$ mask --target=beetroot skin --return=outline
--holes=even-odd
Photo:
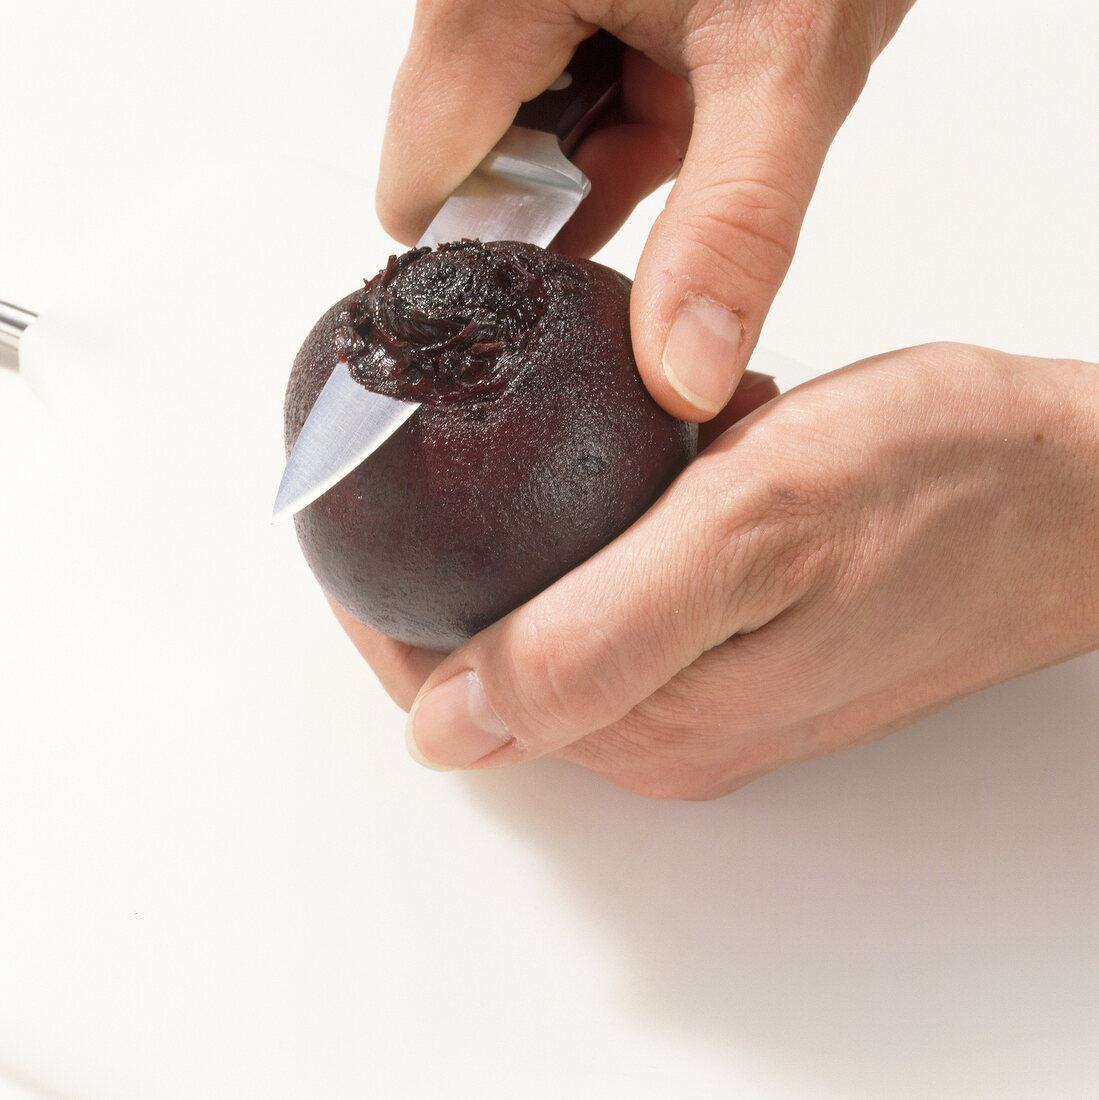
[[[602,265],[564,257],[522,242],[461,242],[393,257],[383,272],[327,311],[311,331],[294,362],[285,402],[285,438],[288,453],[331,370],[348,368],[357,382],[376,392],[424,403],[417,413],[360,466],[294,518],[306,560],[327,595],[358,620],[398,640],[445,652],[530,598],[617,536],[646,510],[696,452],[697,428],[662,411],[645,390],[632,357],[629,324],[629,280]]]

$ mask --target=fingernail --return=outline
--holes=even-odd
[[[740,319],[731,311],[707,298],[695,296],[684,300],[673,320],[663,352],[662,365],[669,384],[687,401],[702,413],[712,416],[723,408],[732,394],[736,362],[742,331]]]
[[[508,728],[492,708],[476,673],[468,671],[454,676],[432,689],[415,703],[410,713],[406,730],[406,740],[409,752],[422,765],[437,770],[450,770],[471,765],[512,740]]]

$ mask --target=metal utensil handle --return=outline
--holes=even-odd
[[[607,106],[617,93],[621,75],[624,45],[607,32],[601,30],[582,42],[569,65],[553,85],[534,99],[522,105],[515,119],[515,125],[555,134],[567,156],[594,120]]]
[[[7,302],[0,300],[0,347],[4,347],[14,350],[18,349],[20,339],[23,333],[36,318],[36,314]]]

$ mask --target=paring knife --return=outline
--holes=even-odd
[[[601,30],[581,44],[568,67],[547,91],[523,105],[507,133],[442,207],[417,245],[430,246],[463,239],[514,240],[548,246],[590,190],[589,180],[566,158],[585,131],[615,96],[621,71],[623,44]],[[274,504],[273,522],[288,517],[312,502],[353,470],[417,411],[419,404],[375,394],[352,380],[345,362],[339,362],[319,394],[290,455]]]

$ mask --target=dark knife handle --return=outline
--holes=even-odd
[[[569,65],[551,88],[523,105],[516,116],[515,125],[555,134],[566,154],[570,153],[595,119],[616,96],[620,82],[624,45],[608,32],[600,30],[580,44]]]

